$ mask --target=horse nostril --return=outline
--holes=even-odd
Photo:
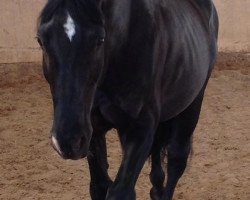
[[[75,145],[74,150],[76,151],[80,151],[83,147],[85,144],[85,138],[83,137],[81,137],[77,142]]]

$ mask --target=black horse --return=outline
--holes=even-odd
[[[217,52],[218,17],[214,6],[211,0],[49,0],[41,14],[38,26],[38,41],[43,51],[43,66],[44,74],[50,86],[53,99],[54,111],[54,121],[52,131],[52,144],[56,151],[65,159],[79,159],[87,156],[91,175],[90,192],[93,200],[134,200],[136,196],[134,188],[139,174],[147,158],[151,156],[152,166],[150,177],[153,186],[150,193],[152,200],[171,200],[177,183],[184,172],[192,143],[192,136],[198,120],[205,89],[214,64]],[[105,134],[112,128],[117,128],[123,152],[123,159],[116,178],[113,183],[109,177],[107,171],[108,167]],[[167,176],[165,185],[165,173],[163,161],[167,157]]]

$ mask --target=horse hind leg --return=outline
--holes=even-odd
[[[188,156],[189,156],[192,144],[192,136],[198,121],[200,113],[201,106],[203,98],[203,90],[189,107],[176,117],[166,122],[165,127],[169,132],[170,129],[170,138],[168,143],[166,147],[167,151],[167,161],[168,159],[167,168],[167,175],[168,173],[167,181],[163,196],[162,196],[161,200],[171,200],[173,197],[174,191],[178,181],[183,174],[185,170],[187,164]]]
[[[152,184],[152,187],[150,191],[150,196],[152,200],[160,200],[163,194],[164,188],[165,173],[162,167],[162,148],[164,145],[162,144],[163,138],[161,138],[162,134],[162,131],[160,125],[159,126],[157,130],[156,135],[154,139],[154,143],[152,147],[151,156],[151,165],[150,180]]]
[[[171,200],[173,196],[175,188],[177,184],[179,179],[180,179],[184,172],[186,167],[191,144],[190,140],[189,140],[184,143],[180,143],[176,142],[171,143],[167,149],[168,149],[168,156],[167,161],[168,159],[167,168],[167,174],[168,174],[166,187],[165,188],[164,193],[161,200]]]

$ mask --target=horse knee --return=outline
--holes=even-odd
[[[90,191],[91,199],[94,200],[105,200],[105,198],[107,194],[108,189],[112,183],[112,181],[104,180],[104,181],[96,183],[94,182],[90,182]]]

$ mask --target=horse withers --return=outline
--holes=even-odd
[[[54,108],[54,120],[52,130],[52,143],[55,150],[65,159],[78,159],[87,157],[91,176],[90,191],[92,200],[132,200],[136,198],[134,187],[140,172],[146,160],[150,157],[152,162],[150,177],[153,186],[149,194],[153,200],[171,200],[177,183],[184,172],[191,147],[193,133],[198,120],[205,89],[214,64],[217,52],[218,17],[214,6],[211,0],[55,0],[49,0],[42,12],[39,20],[37,37],[43,52],[43,68],[45,77],[50,85]],[[112,128],[116,128],[119,136],[123,153],[123,159],[116,178],[113,182],[108,175],[108,166],[105,134]],[[166,157],[167,167],[162,163]]]

